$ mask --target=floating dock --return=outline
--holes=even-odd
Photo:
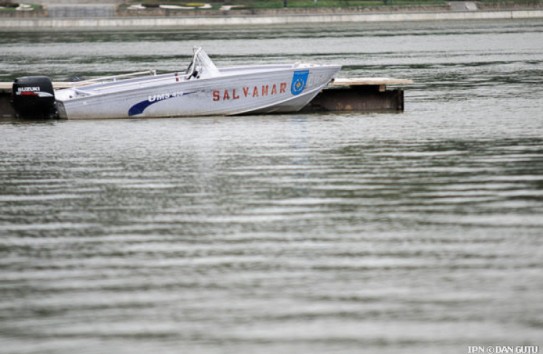
[[[334,80],[331,84],[317,95],[302,111],[309,112],[404,112],[404,91],[403,86],[413,84],[412,80],[405,79],[383,78],[339,78]],[[387,86],[393,86],[397,88],[388,89]]]
[[[324,112],[360,112],[364,113],[373,112],[400,112],[404,111],[404,88],[402,87],[413,83],[412,80],[405,79],[383,78],[337,78],[316,96],[302,111],[307,113]],[[11,98],[12,82],[0,82],[0,118],[6,119],[17,118],[17,114],[11,104]],[[65,82],[53,82],[53,88],[58,89],[71,87],[77,83]],[[395,87],[390,90],[389,86]]]

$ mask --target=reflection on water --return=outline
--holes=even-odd
[[[8,55],[0,70],[3,77],[29,69],[14,58],[25,52],[27,62],[59,79],[67,73],[98,74],[160,66],[176,66],[180,58],[170,58],[199,38],[223,64],[309,59],[325,62],[347,62],[344,75],[413,77],[417,83],[407,90],[407,111],[402,114],[342,114],[106,121],[0,122],[0,338],[6,351],[16,353],[79,353],[188,352],[219,353],[266,352],[466,353],[469,345],[541,345],[542,315],[543,147],[541,113],[541,21],[522,23],[500,22],[391,25],[389,32],[377,24],[332,26],[328,35],[317,29],[276,28],[253,31],[193,32],[184,42],[178,33],[158,32],[142,36],[159,49],[143,56],[134,46],[140,33],[91,33],[83,47],[75,40],[84,34],[11,34],[0,40]],[[69,53],[86,46],[81,62]],[[179,48],[171,48],[170,38],[181,41]],[[29,50],[36,41],[39,52]],[[309,47],[319,43],[314,55]]]

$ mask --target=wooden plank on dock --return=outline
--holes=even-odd
[[[408,85],[413,83],[413,80],[406,79],[384,78],[337,78],[328,86],[331,87],[362,86],[376,86],[399,85]],[[68,88],[74,86],[81,85],[81,83],[75,82],[53,82],[53,87],[56,89]],[[12,86],[12,82],[0,82],[0,91],[11,91]]]
[[[0,82],[0,91],[11,91],[13,82]]]
[[[330,86],[342,87],[347,86],[379,86],[386,85],[406,85],[413,84],[413,80],[407,79],[385,78],[336,78],[331,84]]]
[[[379,86],[386,85],[408,85],[413,83],[413,80],[403,79],[397,79],[385,77],[362,77],[358,78],[339,78],[334,80],[330,85],[330,87],[358,86]],[[53,82],[54,89],[59,89],[71,87],[75,86],[79,83],[75,82],[68,82],[57,81]],[[13,82],[0,82],[0,91],[11,91],[11,87],[13,84]]]

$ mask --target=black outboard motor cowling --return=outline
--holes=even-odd
[[[28,76],[19,78],[13,82],[12,91],[12,101],[14,108],[19,115],[24,118],[52,118],[56,116],[56,112],[55,99],[53,87],[51,80],[47,77],[43,76]]]

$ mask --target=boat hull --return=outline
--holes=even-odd
[[[234,115],[254,113],[293,112],[298,111],[306,105],[330,82],[341,67],[334,65],[301,65],[303,66],[274,67],[267,70],[263,67],[258,67],[248,70],[224,69],[219,77],[189,80],[179,80],[179,75],[175,73],[162,75],[154,79],[155,83],[150,85],[150,81],[132,82],[128,85],[122,83],[99,87],[82,88],[78,91],[91,93],[87,95],[71,95],[70,91],[58,92],[57,107],[61,119],[94,119],[204,116],[215,115]],[[125,89],[119,89],[119,85],[126,85]]]

